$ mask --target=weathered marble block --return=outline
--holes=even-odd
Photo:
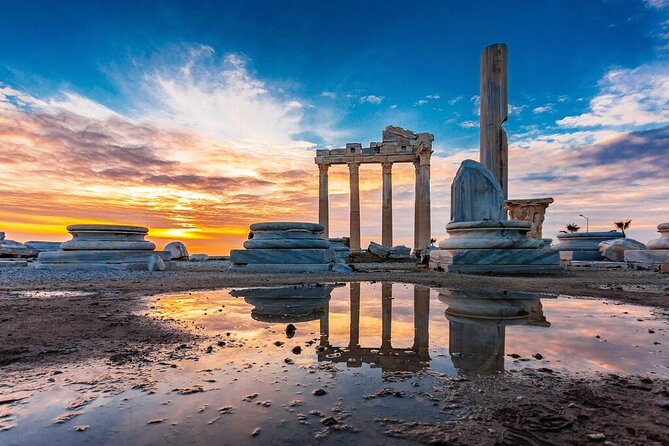
[[[499,183],[494,177],[492,173],[481,164],[472,160],[466,160],[461,163],[451,186],[451,222],[463,222],[487,220],[494,221],[501,221],[504,215],[504,196]]]
[[[41,252],[38,257],[38,267],[52,267],[76,269],[101,268],[144,270],[161,270],[166,268],[171,256],[168,251],[154,251],[155,245],[144,239],[148,232],[148,228],[120,225],[70,225],[67,229],[73,236],[72,240],[62,243],[60,250]]]
[[[658,232],[661,232],[661,237],[650,241],[646,244],[646,248],[650,250],[664,250],[669,249],[669,223],[662,223],[657,226]]]
[[[25,245],[39,252],[53,251],[57,251],[61,246],[61,242],[37,241],[29,241],[24,243]]]
[[[19,258],[33,258],[38,255],[38,251],[35,249],[22,243],[11,240],[3,239],[5,240],[0,241],[0,257]]]
[[[602,261],[606,260],[601,254],[599,250],[599,244],[604,241],[623,238],[623,233],[616,231],[603,231],[601,232],[587,232],[561,233],[557,235],[559,242],[553,249],[560,251],[560,258],[563,260],[586,261]]]
[[[334,257],[334,251],[329,249],[263,249],[231,250],[230,261],[235,264],[291,264],[328,263],[333,261]]]
[[[168,243],[163,250],[170,252],[172,260],[189,260],[189,253],[184,243],[177,241]]]
[[[330,248],[330,243],[326,240],[318,238],[292,239],[258,239],[255,238],[245,241],[243,245],[245,249],[326,249]]]

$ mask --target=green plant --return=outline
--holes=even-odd
[[[580,226],[574,223],[573,223],[565,225],[568,232],[573,233],[578,232],[580,228]]]
[[[623,221],[618,221],[613,223],[615,228],[621,231],[624,238],[625,236],[626,238],[625,231],[625,230],[629,228],[632,220],[627,220]]]

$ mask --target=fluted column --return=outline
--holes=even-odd
[[[420,202],[421,196],[422,187],[420,183],[420,163],[418,159],[414,161],[415,173],[415,195],[414,218],[414,248],[417,252],[420,249],[419,244],[419,230],[420,226],[419,217],[420,213],[419,210],[421,206]]]
[[[430,244],[431,236],[431,209],[430,186],[430,161],[432,150],[421,152],[419,159],[419,179],[418,183],[420,187],[419,193],[420,197],[418,204],[418,226],[417,249],[421,250],[425,248]]]
[[[382,162],[383,172],[383,184],[382,207],[382,245],[390,247],[393,246],[393,233],[392,210],[392,162]]]
[[[348,164],[349,168],[350,188],[350,250],[353,252],[359,252],[361,248],[360,232],[360,207],[359,184],[359,163],[353,162]]]
[[[382,287],[382,348],[392,348],[392,344],[391,340],[392,332],[392,283],[383,282]]]
[[[349,348],[359,347],[360,327],[360,283],[352,283],[350,285],[350,335]]]
[[[319,223],[324,226],[324,231],[323,236],[325,239],[329,238],[329,198],[328,175],[329,164],[319,164]]]

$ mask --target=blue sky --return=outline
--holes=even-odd
[[[478,120],[470,97],[479,93],[479,50],[492,42],[506,42],[510,49],[510,104],[524,107],[507,125],[511,134],[524,124],[552,125],[557,114],[575,114],[587,109],[587,102],[575,100],[596,95],[597,82],[605,72],[615,66],[632,67],[666,56],[666,41],[658,36],[661,21],[669,19],[666,9],[650,7],[642,1],[625,1],[413,2],[356,1],[352,2],[277,1],[173,2],[12,2],[2,8],[0,50],[3,63],[2,80],[43,95],[63,86],[123,112],[129,105],[117,75],[133,64],[167,63],[186,45],[207,45],[220,54],[237,53],[250,59],[250,67],[267,81],[280,85],[292,94],[320,104],[333,101],[322,92],[336,93],[336,103],[345,105],[347,110],[340,124],[353,139],[372,140],[387,120],[402,119],[407,127],[433,130],[440,146],[455,147],[475,144],[478,130],[462,128],[462,122]],[[552,111],[537,115],[532,109],[553,103]],[[364,96],[383,98],[380,104],[358,101]]]
[[[118,122],[154,131],[150,155],[173,164],[197,159],[194,147],[226,146],[231,159],[240,153],[278,153],[285,169],[311,173],[308,163],[315,147],[378,140],[383,127],[390,124],[435,134],[435,154],[445,164],[435,165],[434,192],[446,194],[453,172],[463,157],[475,157],[478,144],[479,59],[482,48],[501,41],[509,46],[510,119],[506,126],[512,148],[512,195],[566,195],[563,202],[582,203],[585,208],[555,205],[555,221],[547,220],[552,232],[582,211],[599,215],[607,225],[613,214],[568,189],[575,178],[582,180],[575,188],[600,187],[603,173],[595,169],[570,174],[564,160],[584,147],[601,143],[628,155],[634,152],[621,147],[623,136],[669,125],[667,83],[669,60],[669,0],[580,1],[393,2],[389,1],[321,2],[314,1],[128,2],[3,2],[0,6],[0,84],[0,110],[15,123],[25,120],[45,126],[40,114],[61,116],[60,124],[88,119],[129,151],[146,146],[139,135],[131,141],[119,136]],[[93,162],[109,155],[86,153],[87,134],[71,123],[72,137],[65,143],[53,136],[51,152],[77,150],[95,179],[101,171]],[[179,175],[197,175],[206,179],[248,174],[272,183],[268,172],[223,163],[208,173],[190,164]],[[24,166],[25,182],[16,182],[17,169],[0,176],[0,190],[31,189],[30,175],[46,170],[33,164]],[[346,197],[335,183],[332,213],[344,232]],[[177,155],[166,140],[181,131],[199,139]],[[446,198],[434,201],[433,231],[439,232],[448,219]],[[666,208],[647,205],[652,212],[643,225],[644,237],[652,236],[653,219],[669,220]],[[619,197],[620,218],[639,213],[639,197]],[[208,224],[145,215],[140,217],[159,227]],[[155,192],[189,204],[213,198],[183,196],[173,190]],[[653,157],[665,146],[666,131],[643,133],[655,138]],[[397,195],[409,202],[410,185],[399,181]],[[5,225],[19,224],[20,217],[49,209],[25,209]],[[405,217],[407,229],[396,231],[402,241],[411,234],[410,217]],[[636,186],[648,192],[643,201],[660,193],[644,183]],[[368,186],[370,210],[378,191],[377,184]],[[38,136],[6,136],[6,141],[24,141]],[[14,149],[30,158],[30,143]],[[537,185],[537,178],[553,178],[555,183]],[[304,198],[311,207],[314,192],[308,189]],[[657,166],[656,158],[644,157],[645,162]],[[599,159],[609,153],[596,146]],[[372,223],[367,237],[377,236]],[[239,200],[242,194],[225,198]]]

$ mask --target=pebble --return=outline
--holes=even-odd
[[[586,437],[591,441],[597,441],[597,442],[605,440],[606,438],[605,434],[601,433],[590,433],[592,434],[587,434]]]
[[[312,394],[316,396],[322,396],[328,393],[327,392],[327,391],[321,388],[319,388],[312,391]]]
[[[664,409],[669,409],[669,400],[662,400],[657,403],[657,405],[660,407]]]
[[[539,353],[535,353],[533,356],[535,359],[540,360],[544,359],[543,355]]]
[[[297,330],[295,326],[292,323],[287,325],[285,331],[286,335],[288,338],[292,338],[295,334],[296,330]]]
[[[329,417],[323,418],[321,421],[322,424],[326,426],[330,426],[338,424],[339,422],[337,419],[331,416]]]
[[[252,437],[256,437],[257,436],[261,433],[261,429],[260,428],[256,428],[252,431],[251,435]]]
[[[301,346],[296,346],[292,348],[292,353],[298,355],[296,354],[301,354],[302,350]]]

